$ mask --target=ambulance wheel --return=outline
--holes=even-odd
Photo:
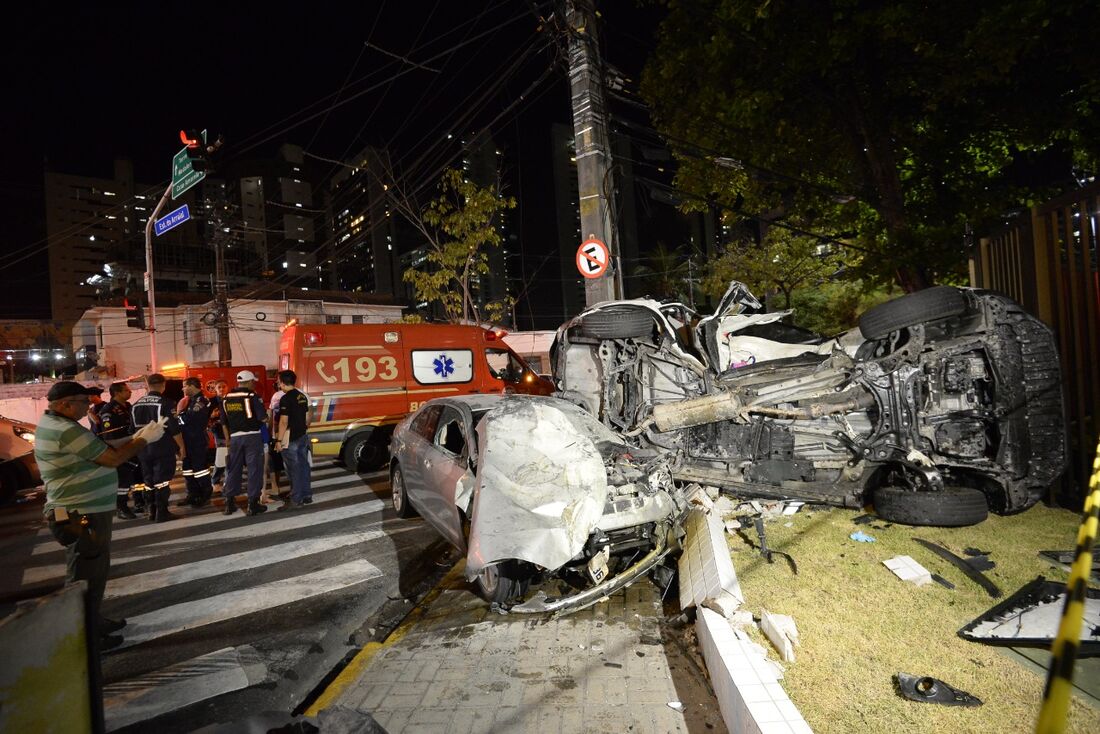
[[[351,437],[346,443],[341,452],[342,461],[347,469],[357,472],[364,472],[377,469],[385,459],[386,451],[375,438],[372,431],[364,431]]]

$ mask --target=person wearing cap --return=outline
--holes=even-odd
[[[110,546],[112,523],[116,508],[117,469],[149,444],[157,441],[164,433],[163,421],[151,423],[117,446],[110,446],[78,422],[87,412],[91,396],[101,393],[100,388],[87,388],[77,382],[63,381],[54,384],[47,393],[48,407],[36,428],[34,453],[46,490],[45,514],[51,534],[66,550],[66,584],[82,580],[88,583],[86,601],[89,619],[94,621],[99,630],[90,638],[103,649],[110,649],[122,643],[122,635],[111,635],[125,626],[125,620],[110,620],[99,615],[110,566]]]
[[[186,497],[176,504],[199,508],[209,503],[213,491],[211,481],[212,470],[208,460],[209,435],[208,430],[211,408],[210,400],[204,395],[200,380],[196,377],[187,377],[183,383],[184,398],[178,404],[178,416],[184,448],[183,461],[183,473],[186,485]]]
[[[176,471],[176,452],[184,450],[180,427],[175,417],[174,406],[163,394],[166,384],[165,377],[157,372],[146,377],[149,392],[133,404],[132,415],[135,428],[163,420],[165,424],[164,435],[157,441],[145,447],[138,455],[145,484],[150,488],[149,521],[164,522],[177,518],[167,509],[171,492],[169,484]]]
[[[262,399],[253,389],[256,379],[255,374],[248,370],[242,370],[237,375],[238,386],[222,399],[223,417],[223,431],[228,449],[228,463],[223,491],[226,516],[237,511],[236,496],[240,490],[245,466],[248,470],[248,515],[253,516],[266,512],[267,506],[260,503],[261,490],[264,482],[264,445],[260,429],[267,421],[266,407]]]
[[[93,431],[110,446],[117,447],[124,445],[130,441],[134,431],[131,412],[132,407],[128,401],[132,394],[126,382],[115,382],[110,385],[109,390],[111,399],[100,404],[96,412],[97,420]],[[118,519],[135,519],[137,515],[128,507],[128,497],[132,492],[136,496],[144,492],[144,485],[140,480],[140,471],[136,457],[130,459],[118,467],[117,514]]]
[[[211,411],[209,427],[214,436],[215,442],[215,448],[214,471],[212,477],[212,483],[216,492],[221,495],[227,461],[228,450],[223,430],[224,414],[222,407],[222,401],[229,391],[226,381],[220,379],[213,382],[213,388],[211,392]]]

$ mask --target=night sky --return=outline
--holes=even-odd
[[[389,146],[400,167],[433,150],[458,114],[469,113],[467,132],[494,122],[494,137],[511,153],[505,161],[518,169],[521,228],[531,248],[553,247],[549,122],[570,120],[568,84],[560,62],[524,103],[509,107],[554,61],[556,52],[539,30],[531,3],[521,0],[466,2],[391,0],[348,7],[317,3],[272,8],[272,4],[86,4],[9,10],[4,53],[6,113],[0,118],[5,150],[0,186],[4,238],[0,247],[0,270],[5,286],[0,301],[0,318],[47,318],[49,314],[45,244],[43,170],[109,178],[115,157],[132,158],[138,183],[167,183],[181,127],[203,127],[226,136],[226,156],[270,156],[282,142],[294,143],[319,156],[342,159],[369,145]],[[606,59],[635,77],[649,50],[658,9],[623,0],[600,3]],[[502,78],[507,80],[488,96],[485,88]],[[393,58],[385,52],[403,56],[428,70]],[[13,265],[13,259],[32,253],[38,254]]]

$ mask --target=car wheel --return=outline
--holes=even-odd
[[[654,329],[654,316],[648,310],[636,307],[619,305],[608,307],[584,316],[578,326],[580,332],[586,336],[603,339],[634,338],[649,336]]]
[[[874,495],[873,502],[876,514],[884,520],[907,525],[953,527],[969,526],[980,523],[988,517],[988,504],[985,494],[980,490],[966,487],[946,486],[941,491],[916,491],[901,487],[885,486],[877,489]]]
[[[374,439],[373,431],[364,431],[351,437],[344,446],[341,452],[341,459],[345,467],[351,471],[360,472],[370,471],[378,468],[384,459],[383,450]]]
[[[859,319],[859,330],[865,339],[880,339],[899,329],[925,322],[962,314],[967,308],[965,297],[959,289],[949,286],[940,286],[919,291],[879,305],[866,311]]]
[[[505,604],[527,592],[530,581],[530,576],[519,562],[513,561],[503,561],[485,567],[478,573],[476,581],[479,592],[484,599],[491,603]]]
[[[13,464],[8,463],[0,466],[0,504],[6,504],[14,500],[20,485],[19,476]]]
[[[399,465],[395,464],[391,473],[391,483],[392,493],[391,498],[394,509],[398,517],[408,519],[416,516],[416,512],[409,502],[405,483],[402,470]]]

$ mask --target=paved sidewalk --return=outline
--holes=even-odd
[[[370,713],[390,734],[445,731],[451,734],[478,732],[597,733],[725,732],[725,727],[703,669],[688,630],[663,629],[659,623],[663,611],[657,589],[645,579],[588,610],[553,621],[542,615],[500,615],[491,611],[463,580],[457,566],[402,626],[383,644],[366,648],[323,697],[322,708],[336,707]]]

